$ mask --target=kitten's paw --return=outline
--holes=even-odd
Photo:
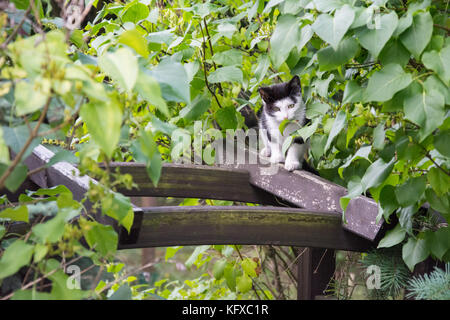
[[[271,157],[270,162],[275,163],[280,163],[285,161],[285,157],[280,153],[275,153],[271,155]]]
[[[292,160],[290,161],[286,161],[285,165],[285,169],[289,171],[292,171],[297,170],[302,168],[302,163],[296,160]]]
[[[271,152],[270,148],[264,147],[266,148],[264,148],[260,151],[260,155],[264,157],[269,157],[271,156]]]

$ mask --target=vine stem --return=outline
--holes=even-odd
[[[211,36],[210,36],[206,21],[206,16],[203,20],[208,42],[210,50],[211,55],[211,59],[214,55],[213,47],[211,41]],[[223,94],[223,90],[221,85],[220,83],[218,84],[219,92],[222,96]],[[214,61],[214,60],[212,61],[214,68],[214,70],[217,70],[217,67]]]
[[[433,25],[433,26],[441,29],[446,31],[448,35],[449,33],[450,35],[450,28],[447,27],[442,25],[436,24]]]
[[[31,6],[30,5],[24,14],[21,20],[17,26],[7,39],[6,39],[4,43],[1,44],[0,48],[5,50],[9,42],[13,41],[12,40],[17,34],[22,27],[27,17],[31,10]]]
[[[443,168],[438,164],[436,162],[431,156],[428,151],[425,156],[438,168],[447,175],[450,176],[450,172],[449,172]]]
[[[46,103],[38,121],[24,145],[11,164],[3,174],[0,178],[0,189],[3,189],[5,182],[8,177],[19,163],[33,140],[34,139],[38,136],[38,132],[39,128],[44,120],[50,105],[51,99],[51,97],[49,97]]]
[[[428,150],[419,143],[415,143],[419,146],[425,151],[425,156],[439,169],[447,175],[450,176],[450,172],[449,172],[442,167],[433,159]]]
[[[202,60],[204,68],[204,75],[205,83],[208,89],[215,99],[219,107],[222,108],[222,107],[217,97],[215,92],[211,89],[210,85],[207,79],[206,57],[206,42],[204,33],[202,28],[201,23],[199,24],[202,35],[203,41],[202,46],[203,48],[202,53],[203,53]]]

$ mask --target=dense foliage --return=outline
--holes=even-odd
[[[246,106],[256,111],[262,106],[256,88],[300,76],[310,124],[293,134],[310,140],[309,161],[323,177],[348,188],[348,194],[340,200],[344,211],[350,199],[362,194],[371,195],[379,205],[379,217],[393,226],[380,243],[379,248],[401,247],[402,259],[411,272],[415,265],[429,257],[443,261],[450,261],[450,232],[447,224],[450,218],[450,122],[448,117],[450,101],[450,54],[448,1],[277,0],[233,1],[176,1],[163,3],[147,0],[87,3],[86,9],[59,5],[64,2],[13,0],[14,5],[0,13],[0,188],[15,192],[31,173],[23,162],[34,146],[42,142],[57,153],[49,165],[62,161],[76,162],[80,171],[98,180],[85,197],[94,205],[88,211],[82,202],[74,201],[69,190],[62,186],[21,194],[18,203],[11,203],[5,195],[0,198],[4,209],[0,214],[1,221],[22,221],[33,224],[26,236],[8,234],[8,224],[0,225],[1,250],[0,281],[16,276],[22,283],[13,298],[64,298],[103,297],[128,285],[128,279],[119,277],[108,285],[102,280],[96,290],[69,290],[65,284],[68,276],[61,270],[80,257],[89,257],[97,266],[110,262],[115,252],[118,239],[114,230],[95,221],[93,214],[97,208],[129,230],[134,219],[130,200],[114,190],[119,186],[133,187],[132,178],[107,169],[109,161],[141,161],[147,163],[147,172],[154,184],[159,183],[162,161],[174,161],[180,154],[179,140],[171,138],[173,133],[190,138],[210,128],[231,129],[245,128],[244,118],[239,111]],[[212,272],[175,289],[162,282],[147,292],[168,298],[283,297],[257,286],[262,260],[254,252],[243,256],[237,246],[203,246],[196,249],[188,263],[200,266],[214,260]],[[52,282],[51,291],[37,290],[43,279]],[[208,139],[196,149],[209,150]],[[147,297],[134,287],[133,297]],[[110,272],[120,273],[121,269],[110,265]],[[172,257],[178,249],[169,248],[167,254]],[[214,249],[216,259],[211,259],[208,249]],[[182,203],[199,204],[193,198]],[[82,214],[76,223],[67,223]],[[8,298],[18,288],[12,286]]]

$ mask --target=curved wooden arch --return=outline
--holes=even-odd
[[[170,206],[142,208],[142,212],[135,212],[135,223],[130,234],[123,230],[121,231],[120,249],[185,245],[228,244],[264,244],[341,249],[357,251],[363,251],[373,247],[373,243],[343,229],[341,223],[341,218],[333,213],[293,208],[250,206]]]
[[[317,247],[360,251],[370,247],[370,243],[363,239],[374,240],[381,225],[364,221],[368,211],[372,217],[375,208],[369,198],[353,199],[359,202],[346,212],[347,224],[342,224],[342,213],[333,209],[338,198],[345,189],[315,177],[310,177],[302,172],[292,174],[282,171],[272,177],[261,176],[255,167],[237,169],[229,167],[212,167],[197,165],[186,165],[165,164],[158,187],[154,187],[147,175],[144,163],[111,163],[111,170],[118,166],[121,173],[130,173],[141,188],[132,190],[118,190],[129,196],[165,196],[207,198],[281,205],[276,196],[305,209],[292,208],[252,206],[214,207],[175,207],[135,208],[135,219],[131,234],[127,237],[121,229],[122,248],[133,247],[231,243],[238,244],[269,244]],[[77,168],[67,163],[58,163],[30,177],[39,187],[48,187],[64,184],[71,190],[76,200],[81,200],[89,188],[89,183],[96,181],[87,176],[80,177]],[[54,154],[44,146],[37,146],[26,162],[30,169],[45,165]]]
[[[161,176],[157,186],[155,187],[147,175],[145,164],[141,163],[123,162],[115,162],[110,164],[111,169],[119,168],[121,174],[129,174],[133,177],[133,181],[140,187],[129,190],[124,188],[117,190],[121,193],[127,196],[173,197],[186,198],[194,198],[224,200],[275,205],[279,205],[281,201],[274,195],[254,186],[249,183],[250,177],[249,172],[244,169],[236,169],[216,167],[201,165],[163,164]]]

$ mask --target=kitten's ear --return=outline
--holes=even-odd
[[[269,90],[269,88],[265,87],[261,87],[258,89],[258,93],[259,91],[261,97],[264,102],[268,103],[272,102],[272,99]]]
[[[301,95],[301,87],[300,78],[297,76],[299,75],[295,75],[290,81],[289,83],[290,95]]]

